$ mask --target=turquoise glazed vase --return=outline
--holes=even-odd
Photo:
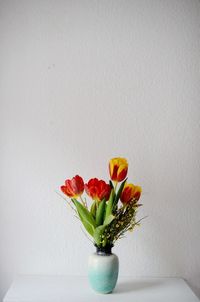
[[[117,255],[113,254],[111,250],[113,246],[108,246],[110,247],[101,248],[97,247],[96,253],[91,254],[89,258],[88,268],[88,272],[89,282],[91,286],[96,292],[104,294],[111,293],[115,287],[117,282],[118,277],[119,265],[119,261]]]

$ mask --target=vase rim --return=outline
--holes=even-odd
[[[112,249],[114,245],[113,244],[105,246],[106,247],[100,247],[95,244],[94,244],[96,248],[96,253],[102,255],[111,255],[112,253]]]

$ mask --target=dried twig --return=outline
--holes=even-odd
[[[73,206],[71,205],[70,201],[69,201],[60,193],[61,192],[55,191],[61,198],[65,200],[72,210],[77,214],[77,212]]]

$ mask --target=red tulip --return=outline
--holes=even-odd
[[[81,195],[83,195],[82,194],[84,190],[84,183],[82,177],[81,177],[78,175],[77,175],[71,179],[72,180],[68,179],[65,181],[65,185],[61,186],[60,188],[63,193],[69,197],[75,197],[75,198]]]
[[[141,193],[141,187],[133,185],[134,184],[125,184],[124,188],[121,194],[120,199],[123,202],[121,203],[127,204],[131,202],[131,201],[135,199],[135,200],[139,200]]]
[[[97,178],[92,178],[94,179],[90,179],[86,185],[85,183],[85,190],[88,195],[93,199],[99,201],[103,200],[104,199],[108,200],[110,195],[111,189],[110,185],[106,183],[106,182],[102,180],[98,180]]]
[[[109,168],[110,176],[113,181],[119,182],[123,181],[126,177],[128,170],[128,163],[126,159],[124,158],[114,158],[110,160],[109,164]]]

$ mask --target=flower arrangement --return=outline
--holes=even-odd
[[[141,193],[141,187],[127,182],[128,163],[125,158],[114,158],[110,160],[109,165],[110,180],[108,184],[103,180],[95,178],[90,179],[88,183],[84,183],[83,178],[77,175],[71,179],[67,179],[64,184],[60,188],[63,193],[71,199],[70,204],[75,211],[86,230],[92,238],[97,248],[101,248],[112,247],[118,238],[122,238],[125,232],[133,230],[135,226],[140,223],[136,220],[136,215],[138,207],[142,205],[138,203]],[[86,200],[87,199],[82,197],[84,192],[93,200],[89,207]]]

